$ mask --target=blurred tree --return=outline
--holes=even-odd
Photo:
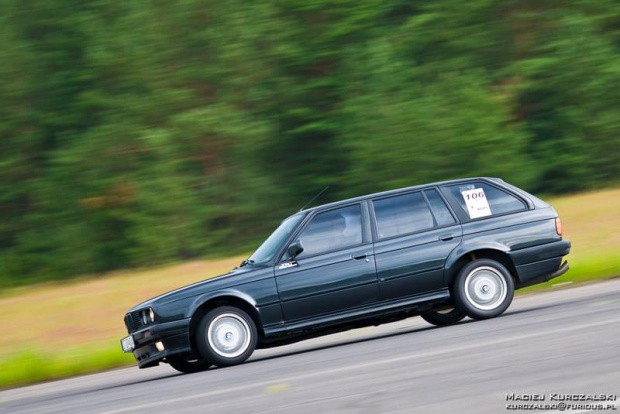
[[[385,188],[396,188],[414,184],[466,176],[488,176],[511,177],[514,184],[527,185],[531,179],[531,165],[523,153],[528,136],[513,122],[505,99],[491,88],[483,71],[457,72],[445,72],[434,81],[423,83],[417,80],[418,69],[410,64],[407,59],[398,55],[388,41],[379,41],[362,51],[362,58],[353,55],[353,61],[358,63],[357,78],[349,87],[350,92],[344,106],[346,152],[350,154],[352,166],[343,178],[353,186],[350,194],[360,194]]]
[[[617,160],[620,149],[620,113],[615,91],[620,85],[620,58],[612,42],[599,33],[594,19],[578,12],[560,10],[556,12],[530,18],[531,24],[539,28],[536,33],[537,40],[525,56],[512,64],[510,71],[523,79],[518,86],[518,98],[517,109],[532,137],[527,152],[541,170],[541,178],[533,188],[538,191],[568,192],[594,187],[601,183],[614,182],[620,175],[620,164]]]
[[[377,0],[287,0],[256,2],[202,0],[113,2],[109,0],[5,0],[0,7],[0,286],[134,266],[246,251],[283,217],[293,212],[324,186],[332,186],[319,202],[385,189],[462,176],[492,175],[536,191],[562,192],[619,182],[620,116],[615,92],[620,79],[620,8],[615,0],[535,1],[451,0],[381,2]]]

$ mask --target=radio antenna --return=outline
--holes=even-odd
[[[324,188],[317,194],[308,202],[302,207],[299,210],[299,212],[306,208],[309,205],[314,201],[321,195],[330,187],[328,186],[327,186]]]

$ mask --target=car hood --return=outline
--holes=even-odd
[[[217,283],[225,279],[233,279],[257,270],[259,269],[249,266],[245,266],[241,268],[236,268],[227,273],[213,277],[170,291],[140,303],[129,310],[128,312],[132,312],[141,309],[160,304],[168,303],[194,296],[204,293],[210,290],[210,286],[217,284],[219,288],[222,285]],[[231,280],[231,286],[235,283]]]

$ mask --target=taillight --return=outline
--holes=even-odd
[[[556,233],[561,236],[562,236],[562,230],[563,232],[562,225],[560,218],[559,217],[555,219],[555,223]]]

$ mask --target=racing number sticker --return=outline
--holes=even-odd
[[[468,213],[471,219],[474,219],[491,215],[492,213],[483,189],[481,188],[476,188],[471,190],[461,191],[463,197],[467,208]]]

